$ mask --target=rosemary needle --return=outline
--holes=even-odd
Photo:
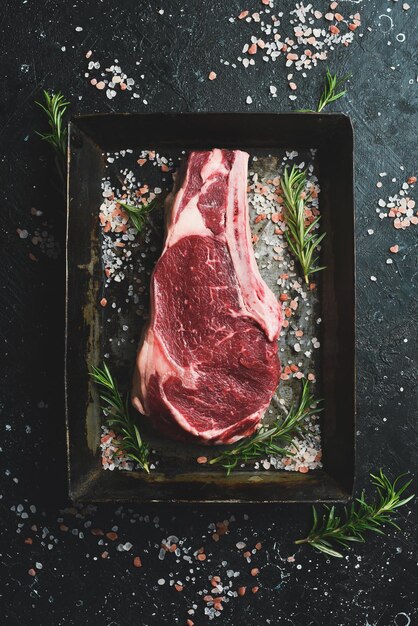
[[[146,205],[142,204],[137,206],[135,205],[129,205],[119,200],[117,202],[127,213],[132,223],[135,227],[139,233],[142,229],[148,217],[148,214],[156,207],[158,202],[157,198],[155,198]]]
[[[308,109],[299,109],[298,112],[303,113],[303,112],[318,113],[322,112],[323,109],[331,103],[343,97],[348,92],[344,89],[341,89],[343,86],[351,76],[351,74],[347,74],[340,78],[339,79],[337,74],[331,74],[330,70],[327,68],[324,84],[323,91],[320,97],[316,110]]]
[[[63,183],[65,179],[66,165],[67,137],[67,128],[63,120],[64,115],[69,105],[69,103],[61,93],[51,94],[45,89],[43,93],[44,98],[44,102],[34,102],[45,112],[50,130],[44,133],[36,131],[41,138],[52,146],[56,154],[56,164]]]
[[[344,77],[338,78],[337,74],[332,75],[328,68],[327,68],[323,92],[320,98],[317,108],[317,112],[321,112],[326,106],[342,97],[347,93],[345,89],[338,91],[346,82],[351,76],[350,74],[346,74]]]
[[[293,542],[297,544],[307,544],[319,551],[334,557],[342,558],[343,556],[334,546],[347,548],[351,542],[364,542],[364,532],[371,531],[383,535],[382,527],[389,523],[399,530],[398,526],[390,517],[396,513],[398,508],[406,504],[413,499],[414,495],[402,499],[401,496],[411,483],[411,479],[398,488],[398,484],[404,473],[391,482],[381,469],[377,475],[370,474],[373,484],[376,488],[379,500],[370,504],[366,501],[364,491],[359,498],[356,498],[349,509],[344,508],[344,518],[337,516],[334,507],[326,507],[327,512],[320,521],[315,507],[313,507],[313,525],[307,537]]]
[[[100,397],[104,403],[103,410],[107,416],[107,423],[116,433],[122,437],[118,442],[118,446],[124,453],[129,458],[137,463],[145,472],[150,473],[149,462],[149,446],[141,438],[139,431],[130,414],[127,397],[124,401],[105,362],[102,369],[93,366],[90,373],[93,379],[102,391]]]
[[[317,266],[318,257],[314,257],[314,253],[318,246],[325,236],[325,232],[318,236],[313,232],[320,220],[320,216],[316,217],[309,225],[305,225],[305,213],[306,203],[309,199],[309,195],[305,195],[305,191],[307,182],[306,172],[299,170],[294,164],[289,174],[288,166],[285,169],[281,180],[281,184],[284,196],[285,212],[284,214],[287,227],[285,234],[289,247],[300,264],[306,284],[309,284],[309,278],[311,274],[326,268]]]
[[[272,425],[263,424],[258,431],[249,438],[243,440],[226,449],[218,456],[209,461],[209,465],[219,464],[226,469],[228,476],[240,463],[262,459],[269,455],[289,455],[288,450],[284,449],[282,445],[290,445],[295,435],[301,432],[303,428],[303,421],[309,416],[320,411],[317,407],[317,403],[311,395],[308,382],[304,381],[302,385],[302,391],[299,404],[296,408],[292,407],[287,416],[283,419],[278,418]]]

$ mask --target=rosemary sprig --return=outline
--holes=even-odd
[[[102,408],[107,416],[107,423],[117,434],[123,436],[118,442],[119,448],[123,451],[126,456],[137,463],[145,472],[150,473],[149,462],[149,445],[144,442],[134,421],[130,414],[127,396],[124,402],[121,396],[116,384],[105,362],[102,369],[93,366],[90,373],[93,379],[102,391],[100,397],[105,404]]]
[[[337,74],[332,75],[329,69],[327,68],[324,87],[323,92],[320,98],[317,108],[317,112],[321,112],[326,106],[342,97],[347,93],[345,89],[338,91],[347,81],[351,76],[351,74],[347,74],[340,78],[338,78]]]
[[[228,475],[241,463],[260,459],[270,455],[289,455],[289,451],[282,447],[291,443],[295,435],[301,432],[303,428],[302,422],[309,416],[321,410],[317,408],[317,404],[311,394],[308,381],[303,381],[301,397],[297,408],[292,407],[287,416],[283,419],[278,418],[272,425],[264,425],[253,435],[226,449],[218,456],[209,461],[209,465],[219,464],[226,469]]]
[[[330,70],[327,68],[324,84],[323,91],[320,97],[316,110],[308,109],[299,109],[298,112],[320,113],[323,109],[331,103],[343,97],[348,92],[344,89],[337,91],[348,81],[352,74],[347,74],[340,78],[339,79],[337,74],[331,74]]]
[[[305,282],[308,284],[310,275],[325,268],[316,265],[319,257],[312,258],[316,249],[325,236],[325,232],[318,236],[313,232],[320,220],[320,216],[316,217],[307,227],[305,224],[305,205],[310,196],[303,196],[307,182],[306,171],[300,171],[294,164],[290,172],[286,166],[281,180],[281,184],[284,196],[285,212],[285,217],[287,228],[285,233],[288,244],[294,255],[298,260],[302,270]]]
[[[415,495],[402,499],[401,496],[413,481],[409,480],[398,488],[398,482],[405,474],[400,475],[392,483],[380,468],[379,475],[370,474],[373,485],[377,488],[378,501],[368,504],[365,499],[364,490],[359,498],[356,498],[349,509],[344,508],[344,520],[335,514],[335,506],[326,507],[327,512],[320,521],[315,507],[313,507],[313,525],[309,534],[305,539],[295,540],[295,544],[308,544],[317,550],[334,557],[343,558],[342,554],[334,548],[338,545],[348,549],[350,542],[364,542],[364,532],[371,531],[383,535],[382,525],[390,524],[399,530],[399,526],[390,518],[398,508],[408,503]]]
[[[127,213],[132,223],[139,233],[142,229],[145,223],[148,218],[149,213],[156,207],[159,199],[155,198],[145,205],[143,204],[137,206],[135,205],[129,205],[119,200],[117,202]]]
[[[59,174],[63,182],[65,181],[66,163],[67,137],[67,128],[63,121],[64,115],[70,103],[65,98],[59,91],[57,94],[51,94],[45,89],[43,93],[44,98],[44,102],[35,102],[46,114],[48,123],[50,128],[49,132],[43,133],[36,131],[38,135],[52,146],[56,154],[56,163]]]

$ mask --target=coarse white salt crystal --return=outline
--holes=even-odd
[[[92,55],[92,51],[90,50],[86,53],[85,58],[89,59],[87,58],[90,58]]]
[[[161,586],[165,584],[165,580],[164,578],[160,578],[159,580],[158,578],[157,584]]]
[[[406,3],[405,2],[402,6],[403,10],[408,11],[410,9],[410,5]]]
[[[378,205],[381,207],[386,207],[386,203],[383,199],[379,199],[378,201]]]
[[[382,186],[382,181],[381,183],[380,181],[376,183],[376,186],[379,188],[383,187]]]
[[[252,104],[253,101],[251,96],[247,96],[246,101],[247,104]]]
[[[19,231],[19,236],[21,239],[25,239],[27,238],[29,234],[27,230],[23,229]]]
[[[372,229],[368,229],[367,233],[370,235],[373,235],[374,234],[374,230]]]
[[[247,545],[243,542],[238,542],[236,545],[237,548],[240,549],[240,550],[245,548],[246,546]]]
[[[165,14],[164,13],[164,9],[161,9],[157,12],[161,15]]]
[[[275,95],[277,92],[277,87],[272,85],[271,85],[269,89],[270,89],[270,93],[273,95]]]
[[[301,348],[300,344],[299,343],[295,343],[294,348],[295,352],[300,352]]]
[[[75,29],[75,31],[79,32],[83,31],[83,28],[79,26],[78,25]]]
[[[371,277],[370,275],[370,280],[374,282],[378,281],[377,280],[377,277],[376,277],[372,275]]]
[[[392,264],[393,262],[394,261],[390,258],[389,257],[386,261],[386,264]]]

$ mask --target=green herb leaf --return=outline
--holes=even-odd
[[[296,112],[303,113],[311,112],[310,113],[320,112],[331,103],[343,97],[346,93],[345,88],[338,92],[351,76],[351,74],[347,74],[339,79],[337,74],[332,75],[330,71],[327,67],[323,90],[318,103],[316,111],[311,109],[300,109]]]
[[[283,419],[278,418],[272,425],[263,424],[255,434],[227,448],[218,456],[209,461],[209,465],[219,464],[226,469],[228,476],[239,464],[264,458],[269,455],[291,455],[286,449],[278,444],[289,445],[292,441],[295,435],[300,433],[303,429],[303,422],[309,416],[320,411],[317,407],[318,402],[314,400],[310,393],[308,381],[303,381],[301,397],[297,408],[291,408],[287,416]]]
[[[381,469],[377,475],[371,474],[372,484],[377,490],[378,500],[370,504],[366,502],[364,492],[352,504],[349,510],[344,509],[345,515],[344,521],[339,517],[335,515],[335,507],[326,507],[326,513],[318,523],[318,514],[313,506],[313,525],[310,532],[306,538],[294,541],[295,544],[308,544],[315,549],[331,556],[342,558],[342,554],[333,549],[335,543],[348,548],[349,542],[365,542],[364,532],[370,531],[383,535],[385,534],[383,528],[387,523],[399,529],[399,527],[390,517],[396,513],[398,508],[405,505],[413,499],[414,495],[401,499],[401,495],[411,483],[411,479],[398,488],[397,484],[405,475],[400,475],[392,483]]]
[[[344,77],[338,78],[337,74],[332,75],[327,67],[324,87],[323,92],[318,103],[317,112],[321,112],[326,106],[342,97],[347,93],[345,89],[338,91],[347,81],[351,76],[350,74],[346,74]]]
[[[285,211],[284,214],[287,227],[285,234],[288,244],[292,252],[299,262],[301,267],[306,284],[309,284],[309,278],[311,274],[325,269],[325,267],[316,265],[318,258],[313,259],[313,255],[318,246],[325,237],[326,233],[318,235],[312,229],[319,224],[320,219],[319,215],[309,226],[305,226],[305,212],[306,204],[310,196],[306,192],[307,179],[306,171],[300,171],[294,164],[290,171],[288,167],[285,168],[281,181],[281,186],[283,191]]]
[[[132,223],[139,233],[142,229],[145,223],[148,218],[149,213],[156,207],[159,199],[155,198],[147,204],[135,205],[129,205],[119,200],[117,202],[127,213]]]
[[[107,416],[107,425],[122,437],[117,444],[127,457],[134,461],[146,472],[150,473],[149,462],[149,456],[150,450],[148,444],[144,442],[136,425],[128,409],[128,398],[124,401],[110,372],[105,362],[102,369],[92,366],[90,374],[93,379],[102,390],[100,397],[104,403],[102,409]]]
[[[52,146],[56,155],[56,162],[59,174],[63,182],[65,181],[66,163],[67,141],[68,137],[67,128],[63,118],[70,103],[65,98],[59,91],[57,94],[51,94],[45,89],[43,93],[44,98],[43,102],[34,102],[45,112],[50,129],[50,132],[36,132],[41,138]]]

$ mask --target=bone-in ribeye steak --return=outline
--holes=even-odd
[[[211,151],[198,151],[190,153],[183,176],[177,176],[176,187],[167,200],[167,230],[164,250],[155,267],[151,283],[151,316],[138,353],[132,396],[133,404],[141,413],[150,417],[155,427],[172,438],[198,441],[210,444],[231,443],[253,432],[267,408],[279,382],[280,366],[277,354],[277,343],[282,321],[281,307],[259,274],[252,247],[247,204],[247,176],[248,154],[244,152],[215,149]]]

